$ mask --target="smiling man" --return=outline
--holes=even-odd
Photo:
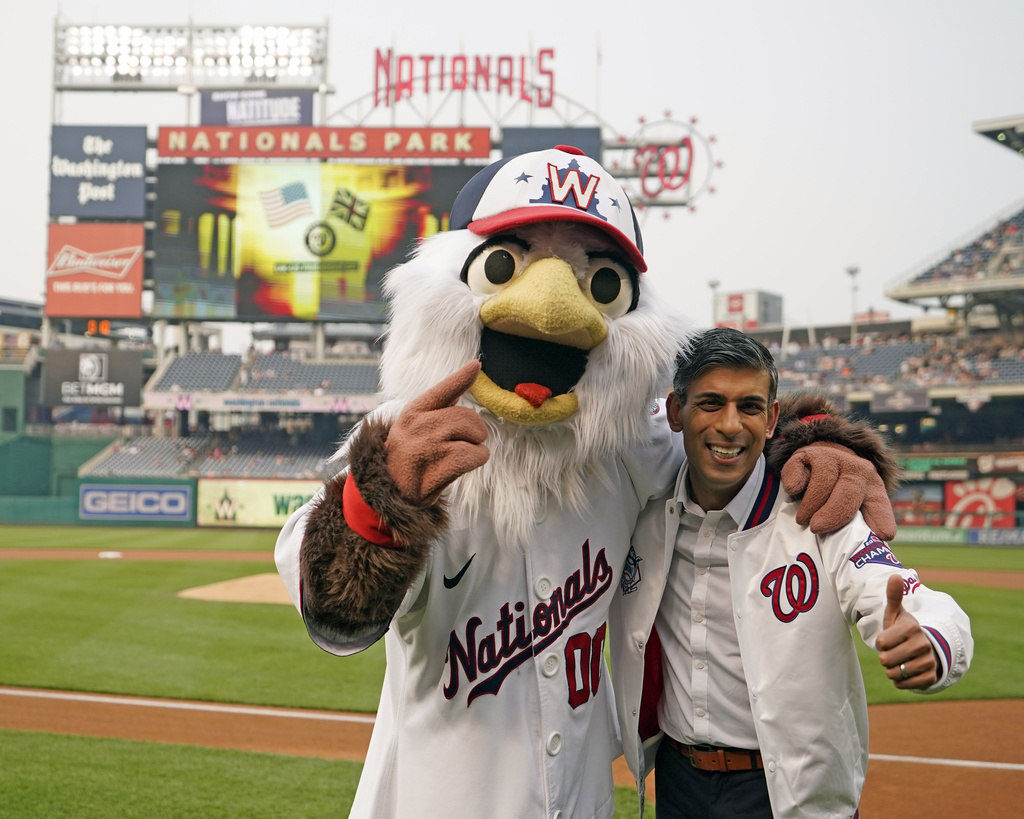
[[[667,407],[671,429],[682,433],[686,458],[671,496],[647,505],[636,527],[621,587],[610,616],[610,628],[630,635],[629,642],[612,643],[613,665],[626,672],[614,682],[626,761],[641,779],[656,748],[657,819],[754,819],[856,816],[868,758],[866,696],[850,628],[855,626],[897,688],[931,692],[953,685],[967,669],[974,649],[967,617],[950,596],[924,588],[914,571],[905,568],[859,514],[833,534],[818,536],[798,521],[797,503],[780,486],[779,472],[765,458],[765,443],[776,435],[772,453],[789,453],[808,431],[871,460],[882,476],[895,476],[896,467],[882,441],[871,428],[842,418],[825,398],[805,395],[781,416],[792,419],[778,436],[777,372],[770,352],[761,344],[736,330],[716,329],[700,334],[679,359]],[[654,733],[650,748],[640,744]]]

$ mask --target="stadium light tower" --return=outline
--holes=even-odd
[[[856,309],[856,294],[857,290],[856,277],[859,272],[859,267],[855,266],[849,266],[846,270],[850,277],[851,281],[851,337],[850,342],[852,347],[856,345],[857,332]]]
[[[78,25],[55,22],[54,63],[54,90],[87,91],[136,90],[176,92],[187,86],[225,88],[262,86],[315,89],[326,82],[327,27],[314,25],[283,26],[265,25],[220,26],[173,25],[141,26],[119,25]]]
[[[712,279],[708,281],[708,285],[711,290],[712,296],[711,327],[717,327],[717,317],[716,313],[717,307],[717,290],[720,284],[720,281],[716,279]]]

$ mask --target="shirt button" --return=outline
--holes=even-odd
[[[711,532],[709,531],[704,531],[703,536],[706,538],[710,538],[711,536]]]
[[[547,753],[552,756],[556,756],[560,751],[562,747],[562,736],[559,732],[555,732],[550,735],[547,744]]]
[[[551,819],[563,819],[564,813],[560,810],[556,810],[552,815]]]
[[[552,677],[557,673],[559,666],[559,659],[557,654],[549,654],[544,659],[542,666],[542,672],[545,677]]]
[[[698,568],[698,574],[701,575],[705,575],[706,573],[706,569],[702,567]]]
[[[535,587],[535,591],[538,597],[543,600],[547,600],[551,597],[552,589],[552,583],[550,579],[546,577],[541,577],[536,582]]]
[[[773,762],[769,762],[768,765],[768,770],[771,772],[775,772],[776,768],[776,764]]]
[[[698,709],[696,713],[698,717],[702,717],[706,716],[706,713],[704,709]]]
[[[701,623],[705,620],[704,619],[703,615],[698,614],[695,618],[696,622]]]
[[[695,666],[699,669],[704,669],[705,665],[703,661],[698,661]]]

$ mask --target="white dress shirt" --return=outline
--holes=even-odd
[[[655,622],[663,649],[664,689],[658,710],[659,724],[667,735],[688,744],[757,749],[758,745],[732,609],[726,539],[748,518],[764,473],[765,461],[762,455],[743,487],[723,510],[706,512],[688,495],[688,474],[681,482],[677,498],[680,525],[678,529],[667,584]]]

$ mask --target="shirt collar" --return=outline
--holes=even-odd
[[[745,483],[723,510],[738,527],[747,519],[751,511],[763,479],[766,465],[763,453],[758,459],[753,470]],[[678,485],[677,498],[684,511],[703,517],[707,516],[707,511],[702,509],[689,495],[687,477],[689,467],[687,463],[683,468]]]

